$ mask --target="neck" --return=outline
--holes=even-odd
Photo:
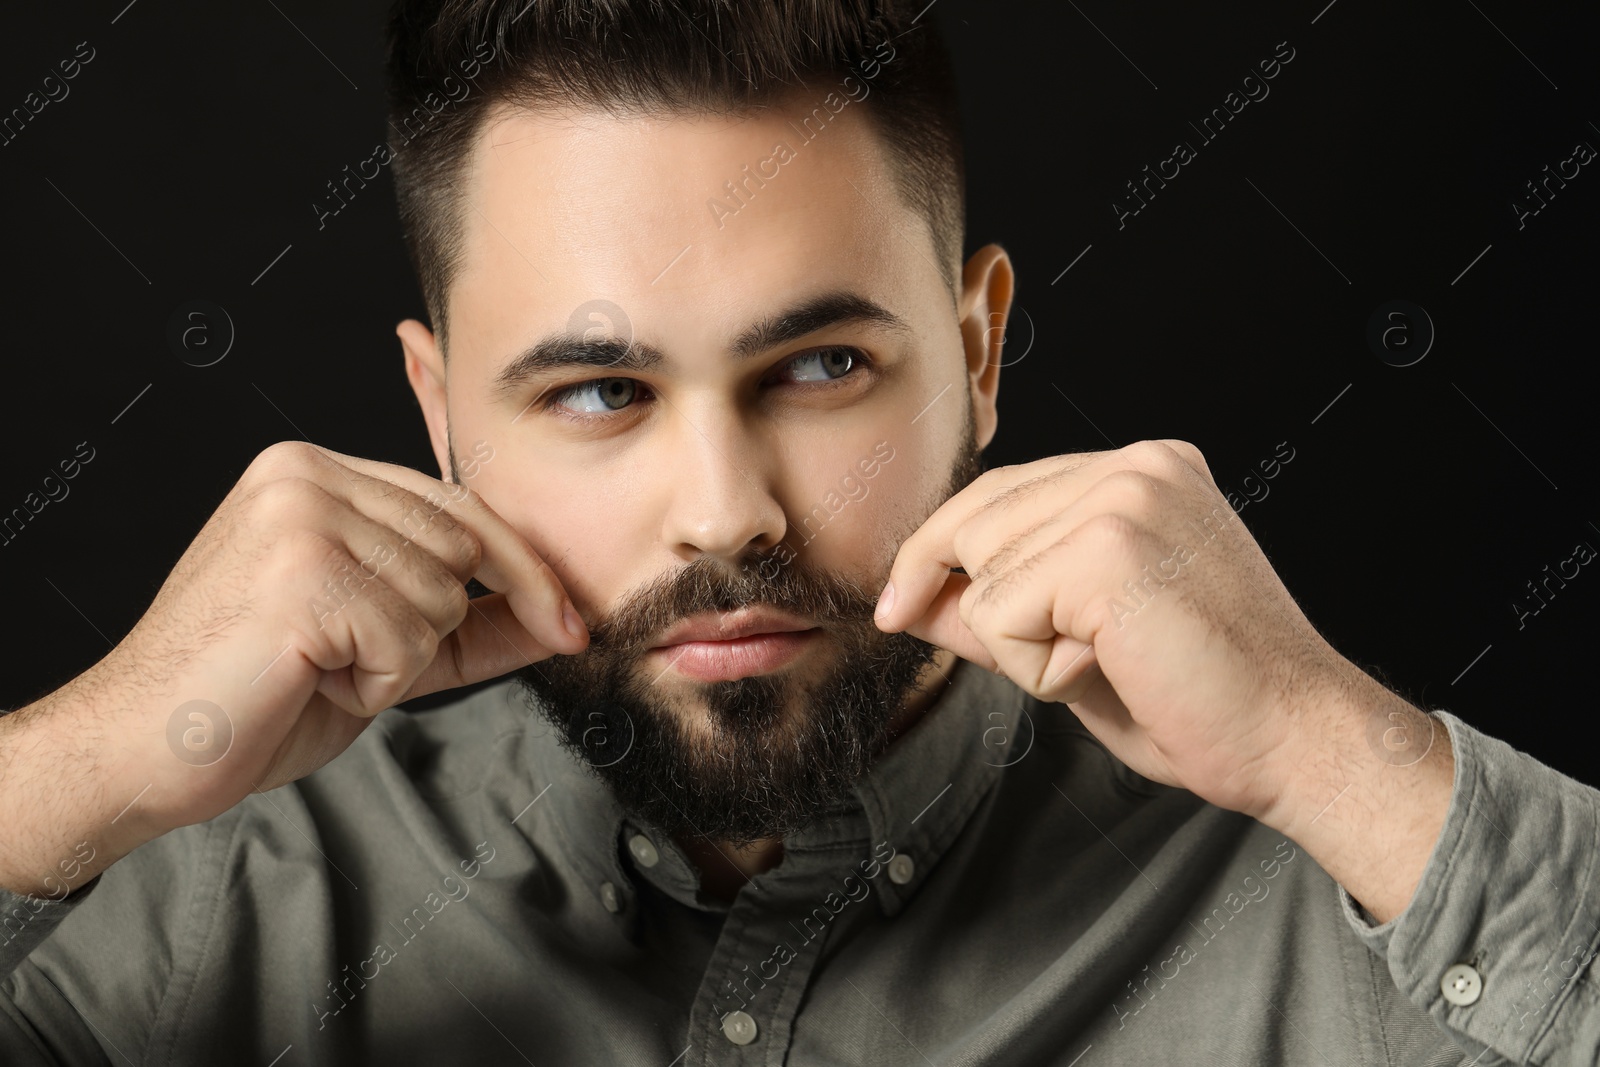
[[[783,858],[783,838],[777,837],[763,839],[739,849],[723,841],[684,835],[678,842],[701,872],[701,888],[705,894],[719,900],[732,901],[738,892],[756,876],[778,865]],[[924,670],[903,707],[890,722],[889,735],[891,744],[918,722],[946,687],[957,658],[953,652],[939,648],[934,659]]]

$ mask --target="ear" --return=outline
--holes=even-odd
[[[976,440],[979,448],[987,447],[997,429],[997,395],[1008,317],[1013,293],[1014,275],[1008,255],[999,245],[989,244],[974,253],[965,265],[962,291],[958,311],[972,398]]]
[[[441,473],[441,479],[451,482],[448,441],[448,416],[446,402],[446,382],[444,360],[432,333],[424,324],[414,319],[406,319],[397,326],[396,331],[403,348],[406,374],[424,415],[431,442]]]

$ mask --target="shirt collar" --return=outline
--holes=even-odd
[[[813,895],[821,882],[852,872],[871,885],[885,916],[897,914],[931,872],[1003,770],[1022,756],[1033,741],[1026,705],[1033,699],[1009,680],[957,659],[942,687],[921,717],[893,742],[855,786],[841,809],[786,839],[784,861],[751,882],[773,899]],[[728,904],[701,895],[698,869],[674,840],[623,809],[609,789],[575,755],[557,743],[554,729],[535,708],[530,710],[523,740],[523,765],[535,788],[549,788],[537,819],[518,819],[517,826],[531,838],[548,827],[564,854],[598,892],[611,897],[622,920],[632,918],[635,880],[644,880],[681,904],[708,911],[726,911]],[[641,835],[649,846],[632,844]]]

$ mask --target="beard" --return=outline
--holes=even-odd
[[[860,542],[885,546],[864,582],[817,568],[799,554],[777,555],[784,547],[748,554],[737,566],[706,555],[628,594],[617,608],[590,625],[590,644],[578,655],[555,656],[517,671],[514,676],[555,729],[562,745],[593,770],[627,811],[673,837],[690,834],[739,846],[799,831],[844,806],[854,784],[892,740],[891,727],[938,648],[905,632],[885,635],[873,622],[878,590],[886,583],[897,547],[943,502],[977,477],[982,467],[969,403],[961,446],[945,486],[905,528]],[[812,680],[786,670],[716,682],[694,682],[694,697],[678,702],[638,666],[658,635],[686,616],[708,611],[729,612],[751,605],[772,605],[812,621],[835,646],[832,665]]]

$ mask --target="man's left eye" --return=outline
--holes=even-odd
[[[797,381],[823,381],[841,378],[850,372],[856,364],[857,357],[853,350],[845,348],[830,348],[799,356],[788,364],[789,371],[786,376]]]

